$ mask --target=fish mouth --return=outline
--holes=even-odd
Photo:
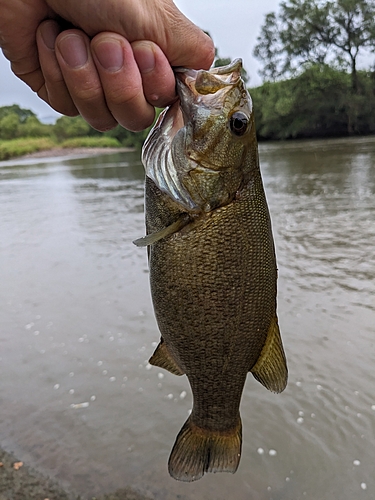
[[[186,97],[186,90],[188,90],[196,96],[204,96],[217,93],[218,91],[227,87],[231,87],[237,83],[241,76],[242,64],[242,59],[237,59],[226,66],[216,68],[214,67],[207,71],[182,68],[174,68],[177,84],[177,92],[180,98]]]
[[[176,88],[178,98],[168,109],[163,118],[168,123],[167,132],[170,139],[173,139],[177,132],[191,122],[191,116],[194,105],[206,106],[208,109],[221,108],[226,94],[225,90],[228,90],[238,83],[241,76],[242,64],[242,59],[236,59],[229,65],[217,68],[212,68],[208,71],[183,68],[175,68]]]

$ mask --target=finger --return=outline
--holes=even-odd
[[[134,57],[131,45],[126,39],[121,36],[114,33],[105,32],[97,35],[91,42],[91,49],[104,91],[107,104],[112,114],[123,127],[133,131],[139,131],[151,125],[155,114],[154,107],[149,104],[144,96],[141,75]]]
[[[138,41],[132,43],[133,53],[142,77],[143,91],[146,99],[151,105],[159,107],[164,107],[170,104],[176,99],[175,85],[175,77],[172,69],[165,55],[157,45],[149,41]]]
[[[157,38],[152,38],[161,48],[167,57],[171,65],[197,69],[209,69],[213,62],[215,55],[215,48],[212,39],[180,12],[172,1],[162,12],[164,19],[160,26],[164,27],[164,31],[157,35]]]
[[[62,73],[55,54],[55,44],[57,36],[60,32],[60,28],[57,22],[49,20],[39,24],[36,36],[40,64],[44,78],[44,85],[39,89],[38,94],[41,98],[51,105],[55,110],[65,115],[74,116],[78,114],[77,108],[75,107],[65,83]]]
[[[172,66],[179,66],[208,69],[214,60],[215,50],[212,40],[198,27],[191,22],[177,7],[172,0],[125,0],[117,1],[113,0],[102,3],[100,9],[90,8],[90,2],[84,2],[77,0],[45,0],[61,17],[75,24],[91,36],[106,31],[114,32],[123,36],[130,42],[141,40],[151,40],[160,47],[170,62]]]
[[[38,6],[33,2],[6,2],[2,1],[0,7],[0,45],[5,56],[11,63],[11,68],[14,74],[26,83],[32,90],[36,92],[43,86],[44,80],[40,66],[35,38],[35,33],[40,21],[52,15],[47,6],[44,2],[38,2]]]
[[[63,32],[57,37],[55,46],[57,59],[66,85],[72,100],[77,109],[84,119],[94,128],[101,131],[109,130],[115,127],[117,123],[107,106],[101,82],[90,51],[90,40],[81,30],[68,30]]]

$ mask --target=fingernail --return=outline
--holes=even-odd
[[[88,59],[88,54],[86,45],[83,39],[79,35],[71,34],[73,35],[68,35],[58,41],[58,46],[61,54],[67,65],[72,68],[77,69],[85,65]]]
[[[155,68],[155,57],[152,44],[146,41],[141,41],[139,42],[134,42],[132,45],[135,60],[136,60],[139,69],[142,74],[147,73],[151,71]]]
[[[105,70],[113,72],[119,71],[123,67],[124,61],[123,48],[120,41],[113,39],[106,39],[95,45],[93,49],[96,56],[100,64]]]
[[[54,50],[55,46],[55,42],[57,37],[60,32],[59,26],[54,22],[46,22],[41,26],[40,31],[43,41],[47,48]]]

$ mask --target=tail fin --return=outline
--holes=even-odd
[[[188,482],[194,481],[199,479],[203,476],[205,472],[228,472],[235,473],[238,467],[241,455],[242,433],[242,426],[240,417],[238,417],[238,423],[234,428],[226,431],[212,431],[196,426],[189,417],[182,428],[177,437],[169,459],[168,467],[170,475],[175,479]]]

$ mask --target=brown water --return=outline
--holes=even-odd
[[[279,265],[279,317],[290,370],[289,387],[280,396],[268,392],[249,375],[241,407],[244,437],[243,454],[238,473],[210,475],[193,484],[175,482],[168,475],[166,466],[169,452],[192,404],[186,377],[178,378],[146,363],[159,338],[149,294],[146,251],[131,244],[132,240],[143,235],[143,169],[135,154],[120,154],[89,158],[4,161],[0,166],[0,443],[33,466],[59,479],[86,497],[130,486],[156,499],[275,500],[349,500],[375,497],[375,142],[374,138],[261,145],[262,170],[273,222]]]

